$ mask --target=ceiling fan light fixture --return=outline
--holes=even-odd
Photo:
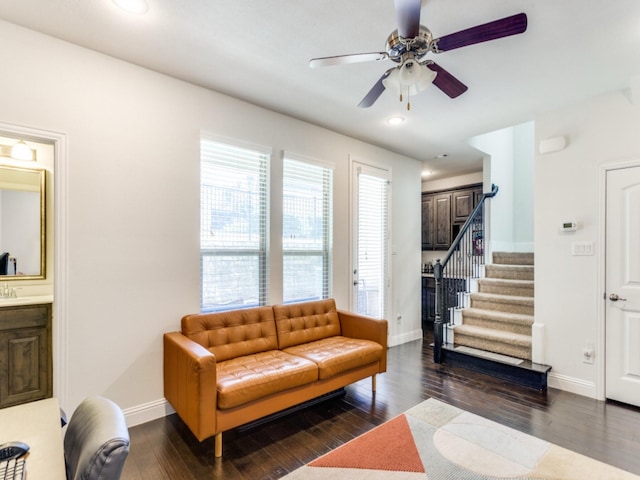
[[[414,58],[410,58],[401,65],[392,71],[383,81],[385,88],[392,90],[398,95],[406,95],[413,96],[429,87],[436,77],[436,73],[427,67],[429,66],[418,63]]]

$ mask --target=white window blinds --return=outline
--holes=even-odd
[[[358,180],[359,201],[358,210],[358,296],[357,309],[358,313],[373,316],[377,318],[386,318],[386,287],[388,267],[388,180],[382,177],[360,173]]]
[[[283,227],[282,245],[283,253],[283,302],[288,303],[331,297],[332,292],[331,276],[332,254],[332,221],[333,169],[285,157],[283,164],[283,197],[282,201]]]
[[[267,248],[268,204],[268,176],[270,156],[266,150],[254,150],[202,139],[201,144],[201,228],[200,241],[201,263],[201,311],[211,311],[247,307],[266,304],[268,283]]]

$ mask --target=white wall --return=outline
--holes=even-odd
[[[429,180],[428,177],[422,181],[422,192],[452,189],[460,186],[474,184],[483,182],[483,175],[482,170],[478,172],[469,173],[435,180]]]
[[[402,308],[400,322],[392,311],[394,341],[412,339],[420,332],[420,163],[324,129],[65,43],[5,22],[0,22],[0,53],[7,68],[0,77],[1,122],[63,133],[67,141],[65,163],[66,230],[58,232],[65,237],[66,253],[62,252],[66,279],[64,291],[56,291],[56,302],[67,306],[54,321],[63,325],[64,353],[56,349],[54,375],[66,376],[67,382],[55,393],[69,412],[85,397],[97,393],[112,398],[126,410],[131,425],[164,413],[162,386],[162,333],[178,329],[181,316],[199,310],[199,140],[201,131],[273,147],[275,154],[282,150],[335,163],[334,292],[339,308],[348,308],[348,294],[351,284],[349,253],[349,155],[386,165],[392,169],[393,308]],[[58,372],[62,358],[66,372]]]
[[[535,129],[533,121],[513,127],[513,136],[515,159],[513,166],[513,183],[514,187],[513,206],[513,241],[518,251],[533,251],[534,229],[534,177],[535,155]]]
[[[604,395],[604,353],[603,349],[604,305],[604,246],[600,240],[604,227],[604,218],[599,214],[604,203],[601,166],[622,161],[640,159],[640,106],[632,104],[624,92],[614,92],[585,103],[568,107],[541,115],[536,120],[536,145],[543,140],[563,135],[568,138],[568,146],[561,151],[544,155],[536,154],[535,167],[535,253],[536,260],[535,285],[535,320],[545,323],[545,361],[553,367],[549,381],[549,385],[600,398]],[[571,243],[575,241],[595,242],[595,256],[571,256]],[[582,350],[589,341],[596,344],[595,363],[591,365],[582,362]],[[581,227],[575,233],[560,233],[559,228],[563,221],[577,221]]]
[[[469,143],[486,154],[483,164],[485,191],[489,191],[492,183],[499,187],[498,194],[489,201],[488,208],[489,214],[488,251],[533,251],[534,227],[533,181],[534,124],[530,122],[524,124],[495,131],[472,138]]]

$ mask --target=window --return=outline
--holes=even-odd
[[[283,164],[283,199],[282,203],[283,227],[282,243],[283,255],[283,302],[288,303],[331,297],[332,209],[333,169],[285,157]]]
[[[220,143],[206,139],[201,139],[201,223],[200,245],[201,259],[201,311],[210,311],[248,307],[266,304],[268,283],[267,240],[268,214],[268,177],[270,154],[265,150],[244,148]]]

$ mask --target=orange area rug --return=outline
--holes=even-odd
[[[401,415],[389,421],[377,428],[364,434],[355,440],[310,463],[311,467],[333,467],[369,469],[392,471],[424,472],[424,467],[405,416]]]
[[[284,480],[386,480],[391,478],[401,480],[493,480],[504,479],[539,480],[640,480],[640,477],[483,418],[433,399],[429,399],[395,418],[381,425],[287,475]]]

